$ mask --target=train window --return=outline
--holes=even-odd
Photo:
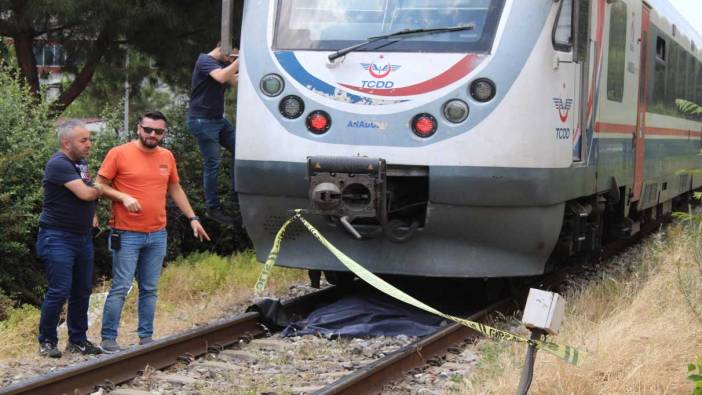
[[[557,17],[557,21],[554,27],[552,41],[553,41],[553,45],[556,50],[568,52],[571,50],[573,42],[573,0],[562,0]]]
[[[666,97],[668,69],[667,58],[668,60],[667,43],[666,38],[661,36],[659,31],[659,35],[656,35],[654,50],[655,50],[655,60],[653,70],[653,89],[650,89],[649,94],[649,111],[660,114],[665,114],[668,106],[666,104]]]
[[[687,72],[688,79],[685,85],[685,100],[695,101],[695,68],[696,60],[694,56],[690,53],[686,53],[687,61],[687,67],[686,74]]]
[[[657,60],[664,62],[666,61],[666,43],[665,39],[659,36],[657,37],[656,46],[656,56]]]
[[[676,111],[674,105],[675,100],[678,96],[678,90],[680,86],[680,81],[684,82],[685,76],[679,74],[681,70],[681,48],[671,39],[668,60],[668,64],[666,76],[667,83],[666,88],[665,102],[667,110],[671,115],[675,115]]]
[[[622,102],[624,94],[624,89],[626,46],[627,14],[627,7],[624,2],[614,3],[611,10],[609,32],[608,70],[607,75],[607,98],[612,101]]]
[[[274,48],[281,50],[336,50],[363,42],[369,37],[387,34],[408,29],[422,28],[426,29],[472,25],[472,29],[428,35],[419,35],[389,42],[382,40],[376,44],[363,47],[358,51],[371,51],[382,47],[384,51],[461,52],[487,52],[491,49],[505,0],[388,0],[384,1],[370,0],[279,0],[278,5],[278,15],[275,29]]]
[[[653,74],[653,88],[649,92],[649,111],[658,114],[687,119],[689,115],[681,114],[676,103],[677,98],[699,103],[702,102],[702,64],[695,56],[662,32],[658,32],[656,43],[655,62]]]

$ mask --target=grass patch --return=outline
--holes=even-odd
[[[253,288],[262,267],[257,261],[253,252],[248,251],[227,257],[223,257],[209,253],[198,253],[176,260],[163,269],[159,285],[159,295],[154,325],[156,337],[163,337],[221,317],[243,313],[242,307],[250,303],[253,293]],[[0,360],[36,355],[39,310],[31,305],[15,309],[9,309],[8,319],[0,322]],[[123,345],[136,343],[136,319],[138,290],[136,282],[125,302],[118,341]],[[292,283],[307,283],[306,271],[275,267],[269,279],[267,293],[271,295],[282,295]],[[91,313],[94,317],[91,323],[88,335],[91,340],[99,342],[103,302],[97,304]],[[64,324],[59,330],[60,348],[64,346],[67,336]],[[95,287],[93,295],[109,290],[109,281]]]
[[[12,308],[7,311],[8,318],[4,321],[0,321],[0,356],[7,358],[16,357],[26,353],[28,349],[38,351],[37,335],[38,337],[38,326],[40,311],[35,307],[26,305],[19,308]]]
[[[564,295],[568,302],[565,320],[559,335],[550,340],[587,349],[591,353],[582,368],[572,367],[543,352],[537,354],[535,373],[530,392],[541,394],[589,394],[598,393],[657,394],[692,393],[693,385],[688,378],[688,366],[702,354],[702,267],[700,248],[702,235],[695,226],[676,225],[614,259],[597,279]],[[522,345],[481,340],[476,347],[490,351],[482,355],[483,361],[469,382],[462,387],[461,393],[490,394],[516,393],[526,348]]]

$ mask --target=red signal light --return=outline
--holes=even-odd
[[[306,120],[306,124],[309,131],[316,134],[320,134],[324,133],[328,131],[331,125],[331,120],[328,114],[324,111],[318,110],[319,111],[314,111],[309,114]]]
[[[436,132],[437,128],[437,121],[432,115],[425,113],[419,114],[413,118],[412,125],[413,132],[418,136],[424,138],[432,136]]]
[[[313,129],[317,130],[321,130],[325,129],[328,123],[328,121],[324,116],[319,114],[316,114],[311,117],[310,121],[310,125]]]

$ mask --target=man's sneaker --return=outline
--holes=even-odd
[[[56,344],[49,342],[44,342],[40,344],[40,346],[39,355],[42,356],[52,358],[60,358],[63,354],[57,349]]]
[[[233,225],[235,220],[220,207],[215,207],[206,209],[206,216],[211,219],[216,221],[222,224],[229,225]]]
[[[139,343],[139,345],[145,345],[149,344],[153,342],[153,338],[150,336],[146,337],[140,338]]]
[[[69,341],[66,348],[66,352],[76,353],[80,353],[84,355],[94,355],[102,353],[102,350],[89,341],[88,340],[84,340],[79,342],[75,343]]]
[[[121,349],[117,343],[116,340],[112,339],[103,339],[101,343],[100,348],[103,352],[108,354],[115,353],[121,351]]]

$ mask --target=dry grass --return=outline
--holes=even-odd
[[[253,292],[253,287],[262,267],[256,260],[252,251],[228,257],[221,257],[207,253],[195,254],[172,263],[163,271],[159,285],[159,295],[154,326],[156,338],[179,332],[192,327],[215,319],[240,313],[250,303]],[[36,341],[39,313],[36,308],[27,306],[21,309],[13,310],[9,319],[0,323],[0,361],[15,358],[30,358],[36,355],[37,345]],[[135,283],[134,288],[126,300],[120,327],[119,344],[124,345],[135,344],[138,340],[136,333],[136,310],[137,288]],[[275,267],[270,277],[267,290],[272,295],[282,295],[291,283],[303,283],[307,281],[306,271],[286,269]],[[96,303],[96,308],[91,310],[93,318],[87,337],[96,342],[100,340],[100,321],[102,313],[102,303]],[[67,336],[64,324],[59,330],[60,348],[64,347]],[[94,295],[109,290],[109,282],[94,288]]]
[[[586,348],[591,353],[582,368],[572,367],[545,353],[537,354],[535,374],[530,393],[535,394],[688,394],[692,392],[692,383],[687,380],[687,366],[702,355],[702,247],[702,236],[692,228],[677,226],[668,231],[667,237],[660,234],[618,259],[611,268],[596,281],[566,295],[568,303],[566,320],[555,342]],[[477,347],[488,352],[488,360],[484,359],[472,380],[464,385],[462,393],[493,394],[516,393],[525,351],[525,346],[508,343],[494,343],[484,339]]]

